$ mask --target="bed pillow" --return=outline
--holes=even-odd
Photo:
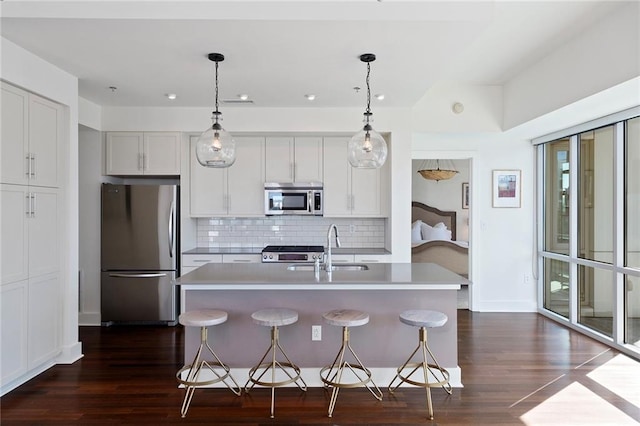
[[[442,222],[441,222],[437,223],[437,224],[433,226],[433,228],[446,229],[447,229],[447,226]]]
[[[451,231],[445,228],[435,228],[435,226],[432,230],[430,239],[435,240],[442,240],[451,241],[452,234]]]
[[[423,222],[421,224],[421,232],[422,240],[429,240],[433,239],[431,235],[434,228],[427,224]]]
[[[412,243],[420,242],[422,240],[421,231],[421,226],[422,222],[419,220],[413,223],[411,229],[411,239]]]

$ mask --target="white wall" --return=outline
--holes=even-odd
[[[102,178],[102,137],[101,132],[81,125],[79,129],[79,265],[79,325],[100,325],[100,319],[100,224],[101,217],[100,206],[100,190]]]
[[[629,2],[628,6],[616,9],[613,13],[592,25],[589,30],[565,44],[537,63],[531,66],[504,86],[504,128],[509,129],[552,111],[573,103],[640,75],[640,2]],[[564,128],[569,128],[581,121],[565,122]],[[639,96],[637,91],[634,96]]]
[[[62,327],[61,332],[62,352],[57,361],[63,363],[73,362],[81,356],[81,345],[78,339],[78,207],[78,84],[77,78],[54,66],[2,37],[0,41],[1,62],[0,77],[6,81],[66,106],[65,130],[69,139],[61,143],[63,162],[61,169],[63,223],[60,235],[63,264],[61,268],[62,298]]]

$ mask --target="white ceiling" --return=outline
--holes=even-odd
[[[372,63],[371,92],[386,94],[383,101],[372,100],[374,106],[411,107],[435,84],[441,81],[501,85],[622,3],[611,1],[402,1],[398,0],[290,1],[105,1],[62,1],[5,0],[0,5],[2,36],[78,77],[80,96],[100,105],[127,106],[187,106],[200,107],[213,105],[213,64],[206,57],[209,52],[223,53],[227,59],[219,65],[220,99],[236,99],[239,94],[246,93],[257,107],[364,107],[365,91],[355,92],[354,86],[365,88],[366,66],[357,59],[361,53],[375,53],[378,59]],[[177,93],[178,99],[169,102],[165,93]],[[305,99],[304,94],[316,94],[314,103]],[[115,86],[119,89],[113,93],[108,86]]]

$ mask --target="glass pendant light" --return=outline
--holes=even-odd
[[[367,63],[367,75],[366,79],[367,89],[367,107],[364,116],[364,120],[365,124],[362,130],[352,137],[348,145],[348,160],[351,165],[356,168],[380,168],[385,162],[387,155],[387,148],[386,143],[382,136],[372,128],[370,124],[372,113],[370,107],[370,102],[371,98],[369,81],[370,73],[370,63],[376,60],[376,55],[369,53],[360,55],[360,61]]]
[[[221,119],[221,114],[218,109],[218,63],[224,61],[224,55],[217,53],[209,53],[208,58],[215,63],[215,110],[212,114],[213,125],[201,134],[196,144],[196,156],[198,161],[202,166],[216,168],[223,168],[231,166],[235,161],[235,142],[231,135],[223,129],[219,122]]]

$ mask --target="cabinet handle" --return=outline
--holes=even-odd
[[[233,259],[233,262],[236,263],[248,263],[252,261],[249,259]]]
[[[295,165],[292,161],[290,164],[290,176],[293,181],[295,178]]]
[[[31,193],[31,217],[34,218],[35,218],[36,214],[36,193]]]
[[[352,198],[351,195],[346,195],[346,198],[347,210],[351,210],[352,206],[351,205]]]
[[[138,153],[138,168],[139,170],[143,170],[143,158],[141,153]]]
[[[355,195],[351,195],[351,210],[354,210],[355,208]]]
[[[142,165],[143,171],[146,170],[148,170],[148,160],[147,155],[143,153],[142,156]]]
[[[25,155],[26,163],[26,172],[27,180],[31,174],[31,157],[29,153],[27,153],[26,157]]]
[[[32,165],[30,169],[31,171],[31,177],[34,178],[36,177],[36,158],[35,154],[31,154],[31,159]]]
[[[142,273],[138,274],[116,273],[111,273],[110,272],[109,277],[124,278],[158,278],[167,276],[167,274],[165,273]]]
[[[208,263],[211,261],[208,259],[192,259],[191,262],[196,263]]]
[[[25,200],[25,213],[27,218],[29,218],[31,214],[31,200],[30,193],[26,193]]]

